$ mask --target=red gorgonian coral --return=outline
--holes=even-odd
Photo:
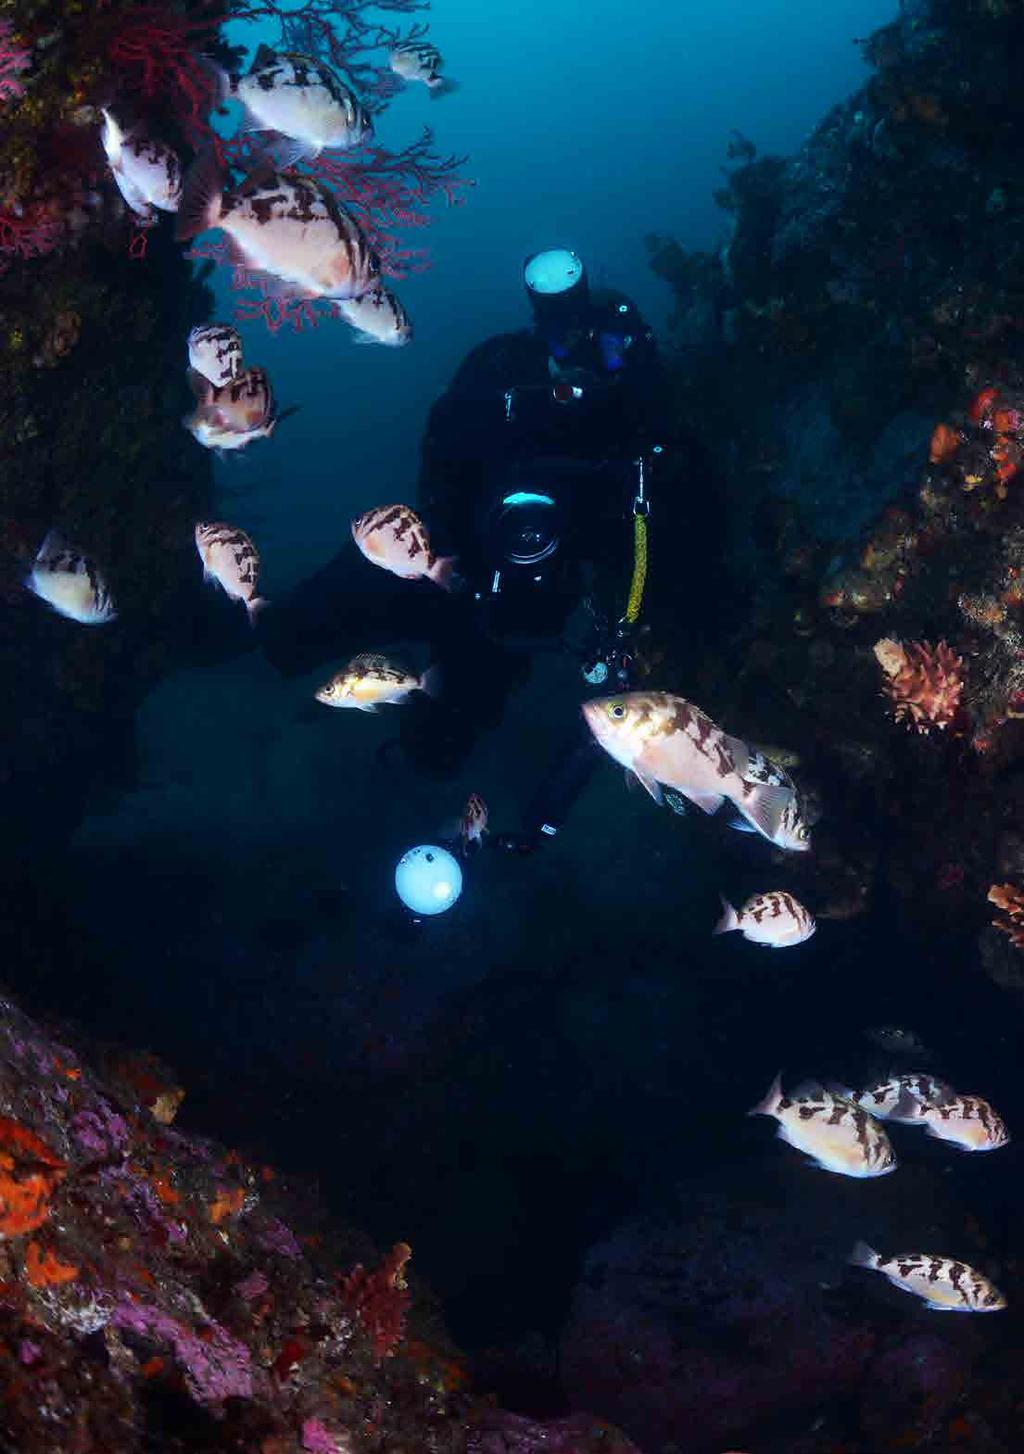
[[[472,183],[457,174],[466,158],[437,154],[429,127],[416,140],[394,150],[379,141],[379,117],[401,83],[388,66],[387,50],[400,36],[380,26],[379,12],[410,13],[426,8],[422,0],[300,0],[289,6],[270,0],[248,0],[233,11],[235,19],[277,22],[278,31],[271,48],[315,57],[335,69],[358,94],[377,121],[378,138],[357,150],[322,153],[297,168],[323,182],[356,220],[379,257],[384,276],[399,279],[429,266],[426,250],[405,240],[404,233],[430,225],[429,205],[440,197],[450,206],[459,204]],[[236,314],[243,322],[262,318],[273,332],[287,323],[297,330],[339,312],[329,299],[282,298],[275,282],[235,262],[231,286],[240,295]],[[217,143],[223,161],[242,176],[260,162],[260,146],[248,132]],[[225,241],[206,241],[193,248],[191,256],[234,263]],[[427,27],[417,24],[405,38],[423,39]]]
[[[195,146],[212,134],[207,118],[215,99],[217,85],[214,70],[201,53],[215,41],[223,16],[182,13],[168,5],[141,5],[119,19],[109,42],[108,58],[122,92],[135,96],[147,104],[166,104],[176,117],[188,141]]]
[[[926,642],[901,643],[888,637],[877,642],[872,650],[884,674],[883,690],[893,703],[895,718],[922,733],[928,733],[933,727],[944,731],[954,720],[958,711],[964,686],[964,662],[943,640],[934,646]]]

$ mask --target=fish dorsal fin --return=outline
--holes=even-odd
[[[347,670],[362,673],[373,671],[395,671],[393,664],[383,654],[366,652],[358,654],[349,661]]]
[[[812,1079],[808,1079],[801,1082],[788,1092],[788,1099],[793,1100],[810,1100],[821,1101],[826,1097],[826,1091],[821,1083]]]
[[[250,68],[250,75],[266,67],[276,64],[278,60],[278,54],[268,44],[260,43],[253,57]]]

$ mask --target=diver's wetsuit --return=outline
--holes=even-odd
[[[601,603],[613,620],[621,613],[628,585],[632,540],[630,512],[635,486],[634,459],[660,441],[664,389],[661,366],[653,339],[622,294],[596,298],[592,316],[600,323],[625,305],[634,334],[624,361],[575,352],[594,368],[552,373],[552,346],[536,331],[500,335],[474,348],[431,411],[422,446],[418,503],[438,555],[457,554],[463,589],[449,595],[427,581],[403,581],[364,560],[352,542],[315,575],[258,617],[258,635],[269,659],[287,676],[307,673],[320,663],[342,663],[348,655],[409,641],[426,643],[441,668],[442,693],[436,702],[416,694],[404,705],[398,724],[405,756],[423,772],[444,777],[458,770],[482,729],[498,725],[506,697],[527,675],[530,653],[541,640],[557,646],[565,619],[583,597],[582,563],[592,562],[610,579],[613,598]],[[503,589],[498,599],[490,596],[496,562],[487,524],[490,507],[511,489],[552,489],[563,506],[559,549],[543,567],[543,580],[535,591]],[[566,740],[554,767],[526,807],[525,837],[559,825],[599,758],[580,717],[566,725]],[[569,392],[563,403],[553,396],[556,383]]]

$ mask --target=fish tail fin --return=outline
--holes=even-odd
[[[761,1114],[775,1116],[782,1098],[781,1070],[776,1075],[766,1095],[746,1113],[750,1115],[757,1115]]]
[[[857,1240],[848,1258],[850,1265],[876,1270],[881,1262],[880,1254],[862,1240]]]
[[[211,57],[201,54],[197,59],[201,69],[206,77],[211,89],[210,104],[211,108],[220,108],[235,95],[238,83],[238,77],[228,71]]]
[[[743,816],[766,838],[773,840],[779,831],[784,813],[790,805],[794,796],[793,790],[782,786],[759,785],[754,787],[745,802],[735,804]]]
[[[267,598],[256,596],[245,602],[247,612],[250,625],[254,627],[256,623],[257,616],[270,604]]]
[[[452,591],[452,579],[455,572],[456,560],[455,556],[437,558],[428,573],[432,581],[446,591]]]
[[[723,912],[712,932],[714,936],[738,929],[739,925],[739,917],[734,907],[726,900],[724,896],[720,895]]]
[[[433,664],[426,669],[420,679],[419,687],[428,697],[437,698],[441,689],[441,668],[439,664]]]
[[[434,80],[426,82],[430,100],[438,100],[459,90],[461,85],[456,81],[447,77],[439,77]]]
[[[922,1120],[924,1107],[922,1101],[911,1089],[904,1087],[897,1098],[889,1114],[889,1119],[908,1124],[913,1124]]]
[[[181,201],[175,223],[175,240],[186,241],[217,225],[222,214],[225,171],[213,148],[209,147],[198,155],[185,177]]]

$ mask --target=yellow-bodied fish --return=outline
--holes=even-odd
[[[183,177],[180,160],[172,148],[137,131],[125,132],[110,112],[104,108],[101,142],[116,184],[125,202],[143,225],[152,225],[156,220],[153,208],[176,213],[181,202]]]
[[[196,546],[203,565],[204,579],[216,581],[230,598],[244,602],[251,623],[258,611],[269,603],[258,594],[258,583],[260,560],[256,546],[245,531],[222,522],[197,524],[195,528]]]
[[[853,1265],[881,1272],[891,1284],[920,1298],[934,1311],[977,1313],[997,1312],[1006,1308],[1007,1299],[987,1278],[968,1264],[951,1258],[917,1253],[885,1258],[864,1242],[857,1242],[848,1260]]]
[[[803,1084],[787,1096],[782,1091],[781,1076],[777,1075],[765,1097],[747,1114],[772,1116],[779,1124],[777,1136],[809,1156],[814,1164],[825,1170],[850,1177],[869,1178],[885,1175],[896,1168],[896,1157],[884,1128],[868,1112],[851,1100],[815,1083]]]
[[[364,556],[374,564],[404,579],[426,578],[445,589],[450,589],[455,557],[438,557],[434,555],[426,527],[416,512],[406,505],[396,504],[377,507],[352,520],[353,539]]]
[[[195,326],[188,335],[188,350],[189,368],[218,389],[237,377],[243,372],[243,353],[241,337],[232,325],[220,323]]]
[[[324,149],[349,149],[368,141],[374,133],[371,114],[331,68],[315,58],[295,53],[278,53],[262,43],[256,51],[249,73],[239,78],[226,78],[228,91],[245,107],[249,130],[270,130],[290,139],[295,145],[288,149],[287,165],[303,158],[315,158]],[[279,159],[282,169],[287,162]]]
[[[80,624],[93,625],[107,623],[117,615],[108,586],[96,567],[79,552],[69,545],[57,531],[50,530],[40,547],[26,582],[27,588],[59,614]]]
[[[412,325],[400,301],[389,290],[378,284],[358,298],[338,301],[336,305],[338,313],[355,329],[354,342],[363,344],[374,343],[390,347],[403,347],[412,340]]]
[[[726,735],[704,712],[681,697],[655,692],[633,692],[618,696],[593,699],[583,704],[583,714],[596,740],[614,759],[633,772],[657,803],[662,801],[661,785],[677,790],[706,813],[715,813],[727,797],[747,822],[770,841],[777,842],[787,810],[794,807],[796,794],[790,786],[747,781],[744,775],[750,759],[749,749],[738,739]]]
[[[816,929],[816,923],[810,912],[787,891],[759,893],[749,898],[738,912],[723,898],[723,914],[713,931],[715,935],[737,930],[750,942],[772,948],[789,947],[803,942],[812,936]]]
[[[900,1098],[890,1119],[898,1119],[909,1125],[924,1126],[929,1136],[950,1143],[967,1152],[985,1152],[1000,1148],[1010,1142],[1010,1134],[1005,1123],[988,1101],[978,1096],[952,1093],[946,1098],[935,1102],[925,1102],[906,1092]]]
[[[859,1092],[848,1091],[849,1098],[855,1101],[877,1118],[906,1123],[915,1121],[915,1116],[910,1107],[947,1101],[955,1095],[951,1087],[927,1074],[919,1073],[892,1076]]]
[[[182,421],[198,443],[209,449],[232,452],[245,448],[253,440],[270,437],[282,416],[277,413],[269,379],[264,369],[254,366],[217,388],[195,370],[189,370],[189,381],[196,396],[196,409]]]
[[[280,297],[349,299],[358,297],[375,285],[380,275],[380,262],[355,219],[342,208],[328,188],[315,178],[292,173],[270,172],[254,177],[233,192],[225,192],[225,173],[212,149],[199,157],[187,174],[174,235],[184,241],[211,227],[223,230],[230,237],[234,258],[248,268],[271,275],[280,285],[267,290]]]
[[[434,693],[436,679],[434,669],[429,669],[419,677],[395,665],[382,655],[359,654],[315,693],[316,700],[328,706],[336,708],[353,708],[366,712],[375,712],[379,705],[403,703],[414,691],[422,691],[430,695]]]

